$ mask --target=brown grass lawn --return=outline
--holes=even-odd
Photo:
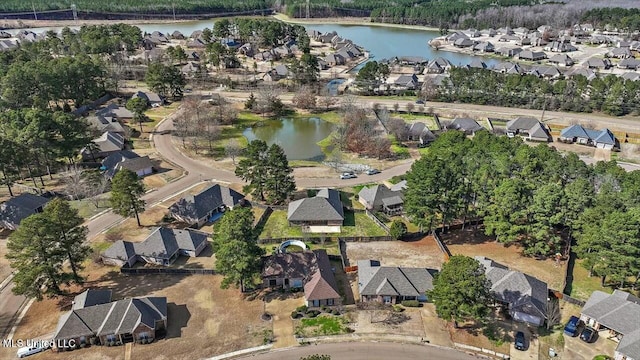
[[[537,278],[543,281],[547,282],[549,288],[561,290],[563,286],[566,266],[566,261],[559,266],[552,260],[537,260],[534,258],[522,256],[521,253],[522,249],[517,246],[506,247],[502,244],[480,233],[464,230],[466,231],[453,231],[442,236],[443,240],[446,244],[452,254],[458,254],[472,257],[477,256],[485,256],[515,270],[521,271]]]
[[[0,237],[0,284],[12,271],[12,270],[9,265],[9,261],[4,257],[7,253],[7,249],[6,245],[7,241],[7,238],[3,235],[1,236]]]
[[[409,242],[396,241],[380,242],[351,242],[347,243],[347,255],[351,265],[356,265],[357,260],[365,260],[369,259],[380,260],[383,266],[427,267],[435,269],[440,269],[444,259],[443,255],[436,245],[431,236],[427,236],[417,241]]]
[[[168,333],[166,337],[148,345],[133,345],[132,359],[196,359],[211,356],[263,344],[264,329],[271,329],[271,324],[260,320],[264,304],[259,300],[248,301],[237,289],[221,290],[220,285],[221,277],[216,275],[169,276],[161,275],[137,276],[126,276],[109,268],[90,263],[85,273],[89,275],[85,288],[111,288],[115,299],[140,296],[166,296],[168,303]],[[59,316],[70,307],[71,296],[60,299],[50,299],[34,303],[16,332],[16,338],[34,337],[52,333],[55,329]],[[33,358],[35,359],[101,359],[124,358],[124,346],[111,348],[99,346],[58,354],[47,352]],[[76,287],[75,293],[82,290]]]
[[[510,342],[504,342],[501,346],[497,346],[484,335],[481,329],[454,329],[450,323],[448,327],[451,336],[451,340],[454,342],[491,350],[505,354],[509,354],[510,350]]]

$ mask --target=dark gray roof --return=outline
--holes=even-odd
[[[507,122],[506,127],[507,130],[516,131],[527,131],[532,128],[539,123],[538,119],[531,117],[522,116]]]
[[[591,296],[582,309],[581,313],[596,320],[603,325],[620,333],[625,334],[640,330],[640,299],[628,293],[616,289],[613,294],[608,294],[601,291],[594,291]]]
[[[28,193],[24,193],[9,199],[9,200],[4,203],[0,204],[0,224],[5,223],[12,226],[19,225],[23,219],[35,213],[37,209],[42,207],[50,200],[41,196]]]
[[[179,250],[195,251],[202,243],[207,241],[208,235],[203,232],[191,229],[175,229],[159,227],[148,236],[144,241],[136,243],[119,240],[106,250],[103,254],[104,257],[125,260],[127,260],[134,256],[140,256],[151,257],[159,259],[170,259]]]
[[[637,359],[640,358],[640,329],[630,333],[624,335],[617,348],[616,351],[627,356],[627,358]],[[640,318],[636,317],[633,321],[639,322]]]
[[[485,128],[479,125],[477,121],[469,118],[455,118],[451,124],[452,128],[466,132],[474,133]]]
[[[433,288],[433,270],[422,268],[386,267],[380,266],[380,262],[373,260],[357,261],[358,269],[359,293],[366,296],[381,296],[385,295],[394,296],[418,296]]]
[[[307,221],[320,220],[335,221],[344,220],[344,216],[343,205],[340,198],[340,194],[338,190],[324,188],[318,191],[315,197],[302,199],[291,202],[288,207],[287,219],[290,221]]]
[[[135,172],[146,169],[154,167],[148,155],[143,157],[141,157],[126,159],[118,164],[116,168],[119,169],[123,168]]]
[[[90,116],[86,118],[87,122],[89,126],[99,131],[108,131],[120,133],[124,133],[124,128],[116,118],[111,116],[96,115],[94,116]]]
[[[426,124],[423,122],[415,122],[410,125],[408,132],[409,131],[410,136],[416,137],[420,136],[426,127]]]
[[[108,117],[125,118],[133,118],[133,113],[125,107],[119,105],[115,103],[112,103],[107,106],[103,108],[96,111],[96,116]]]
[[[491,284],[491,290],[499,301],[505,302],[510,304],[510,309],[540,317],[541,318],[546,318],[548,291],[547,284],[538,279],[518,271],[510,270],[508,268],[485,257],[479,256],[474,257],[484,266],[486,275]]]
[[[156,320],[166,320],[167,314],[166,297],[152,297],[150,298],[141,298],[127,299],[73,310],[61,316],[53,339],[68,339],[83,336],[95,336],[130,333],[142,323],[152,329],[155,329]]]
[[[244,197],[243,195],[230,188],[216,184],[194,195],[189,195],[182,198],[169,207],[170,212],[184,218],[188,218],[196,221],[208,215],[213,210],[224,205],[231,208],[238,204]]]
[[[306,252],[284,253],[275,254],[264,258],[262,274],[263,277],[267,277],[286,278],[290,279],[299,278],[303,279],[310,275],[315,269],[316,263],[316,257],[314,253],[310,251],[304,251]]]
[[[112,296],[111,290],[96,290],[90,289],[81,293],[74,298],[73,305],[73,309],[75,310],[87,307],[103,304],[111,302]]]
[[[101,162],[101,166],[105,171],[106,176],[109,178],[113,177],[117,171],[117,165],[129,159],[139,158],[139,155],[132,151],[128,150],[122,150],[108,156]]]
[[[127,261],[136,255],[136,251],[133,243],[128,241],[118,240],[105,251],[103,252],[102,256],[108,258],[114,259],[118,259],[123,261]]]
[[[394,198],[399,198],[399,203],[403,203],[401,195],[402,195],[402,191],[393,191],[384,185],[377,185],[369,187],[363,187],[358,194],[359,198],[363,199],[374,207],[382,206],[385,200],[394,199],[394,202],[398,200]]]

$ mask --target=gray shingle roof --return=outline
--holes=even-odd
[[[114,117],[123,119],[124,118],[133,118],[134,114],[124,106],[121,106],[115,103],[112,103],[107,106],[103,108],[96,111],[95,115],[105,117]]]
[[[343,205],[340,199],[340,194],[337,190],[324,188],[318,191],[315,197],[302,199],[291,202],[288,207],[287,219],[290,221],[339,221],[344,220],[344,216]]]
[[[476,256],[475,259],[479,261],[485,268],[485,272],[488,279],[491,283],[491,290],[499,301],[509,303],[511,309],[543,318],[546,318],[548,291],[547,284],[538,279],[523,273],[509,269],[502,265],[482,256]]]
[[[142,323],[154,330],[156,321],[166,319],[167,313],[166,298],[162,297],[142,298],[127,299],[73,310],[61,316],[53,339],[63,339],[76,338],[82,336],[94,336],[130,333]]]
[[[481,127],[475,120],[468,118],[455,118],[451,124],[452,128],[463,131],[467,132],[474,133],[485,128]]]
[[[106,131],[99,137],[93,140],[92,140],[98,147],[99,151],[104,152],[110,152],[122,150],[124,147],[124,138],[120,134]]]
[[[133,243],[128,241],[118,240],[106,250],[103,252],[102,256],[108,258],[114,259],[118,259],[123,261],[127,261],[136,255],[136,251]]]
[[[433,275],[427,268],[416,268],[386,267],[380,266],[380,262],[373,260],[362,260],[357,262],[358,268],[359,294],[367,296],[418,296],[433,288]]]
[[[90,127],[102,132],[107,131],[115,132],[119,133],[123,133],[125,132],[124,128],[120,122],[114,117],[98,115],[93,116],[86,117],[86,120]]]
[[[510,131],[526,131],[530,129],[539,123],[538,119],[531,117],[522,116],[515,119],[509,121],[506,125],[506,129]]]
[[[263,277],[279,277],[292,279],[293,278],[306,278],[314,270],[315,264],[315,255],[313,252],[305,251],[306,252],[284,253],[276,254],[269,256],[264,259],[262,274]]]
[[[143,157],[141,157],[126,159],[118,164],[117,167],[118,169],[123,168],[135,172],[142,170],[148,169],[154,167],[148,155]]]
[[[609,129],[598,130],[594,130],[585,128],[581,125],[575,124],[561,130],[560,136],[564,138],[582,138],[589,139],[595,142],[600,143],[614,145],[616,144],[615,136],[611,132]]]
[[[182,198],[169,207],[170,213],[186,218],[192,219],[194,222],[206,216],[212,211],[224,205],[231,208],[238,204],[244,197],[243,195],[230,188],[216,184],[194,195],[189,195]]]
[[[87,307],[103,304],[111,302],[112,293],[111,290],[96,290],[90,289],[83,292],[75,297],[73,303],[73,309],[75,310]]]
[[[394,191],[388,188],[384,185],[376,185],[369,187],[363,187],[358,194],[359,198],[363,199],[374,207],[378,207],[383,205],[385,199],[400,198],[400,203],[402,203],[402,193],[398,191]]]
[[[50,200],[41,196],[28,193],[23,193],[11,198],[4,203],[0,204],[0,224],[5,223],[12,226],[19,225],[23,219],[35,213],[38,208],[43,207]]]

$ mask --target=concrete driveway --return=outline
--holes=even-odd
[[[600,331],[596,340],[594,343],[586,343],[577,337],[572,337],[565,335],[564,359],[572,360],[593,359],[594,356],[602,354],[611,356],[613,357],[617,343],[607,338],[609,332],[605,331]]]
[[[513,326],[514,328],[510,335],[512,339],[515,339],[515,335],[517,331],[522,331],[525,335],[525,340],[526,350],[524,351],[515,349],[515,341],[512,341],[510,345],[510,358],[514,360],[538,360],[539,346],[540,346],[539,342],[532,334],[532,333],[525,324],[521,323],[513,322]]]

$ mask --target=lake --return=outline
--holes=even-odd
[[[429,59],[440,57],[446,58],[454,65],[465,65],[471,63],[475,56],[444,51],[438,51],[428,46],[428,41],[440,35],[435,31],[399,28],[379,26],[357,25],[322,24],[306,24],[305,28],[325,32],[336,31],[339,36],[351,40],[358,45],[363,47],[375,56],[376,60],[387,59],[397,56],[419,56]],[[154,31],[159,31],[165,33],[170,33],[177,30],[188,36],[195,30],[201,30],[207,27],[212,28],[214,20],[200,20],[187,22],[152,24],[141,24],[137,26],[144,32],[150,33]],[[60,31],[63,27],[41,27],[28,29],[37,33],[49,30]],[[487,65],[492,65],[498,63],[497,59],[483,58]],[[20,30],[14,29],[6,31],[15,34]]]
[[[289,160],[301,160],[320,161],[324,159],[324,155],[321,149],[316,143],[330,135],[334,128],[333,124],[317,118],[302,118],[292,119],[284,118],[280,119],[266,120],[259,123],[259,126],[248,128],[242,134],[250,141],[258,139],[264,140],[269,145],[276,143],[282,147]]]

